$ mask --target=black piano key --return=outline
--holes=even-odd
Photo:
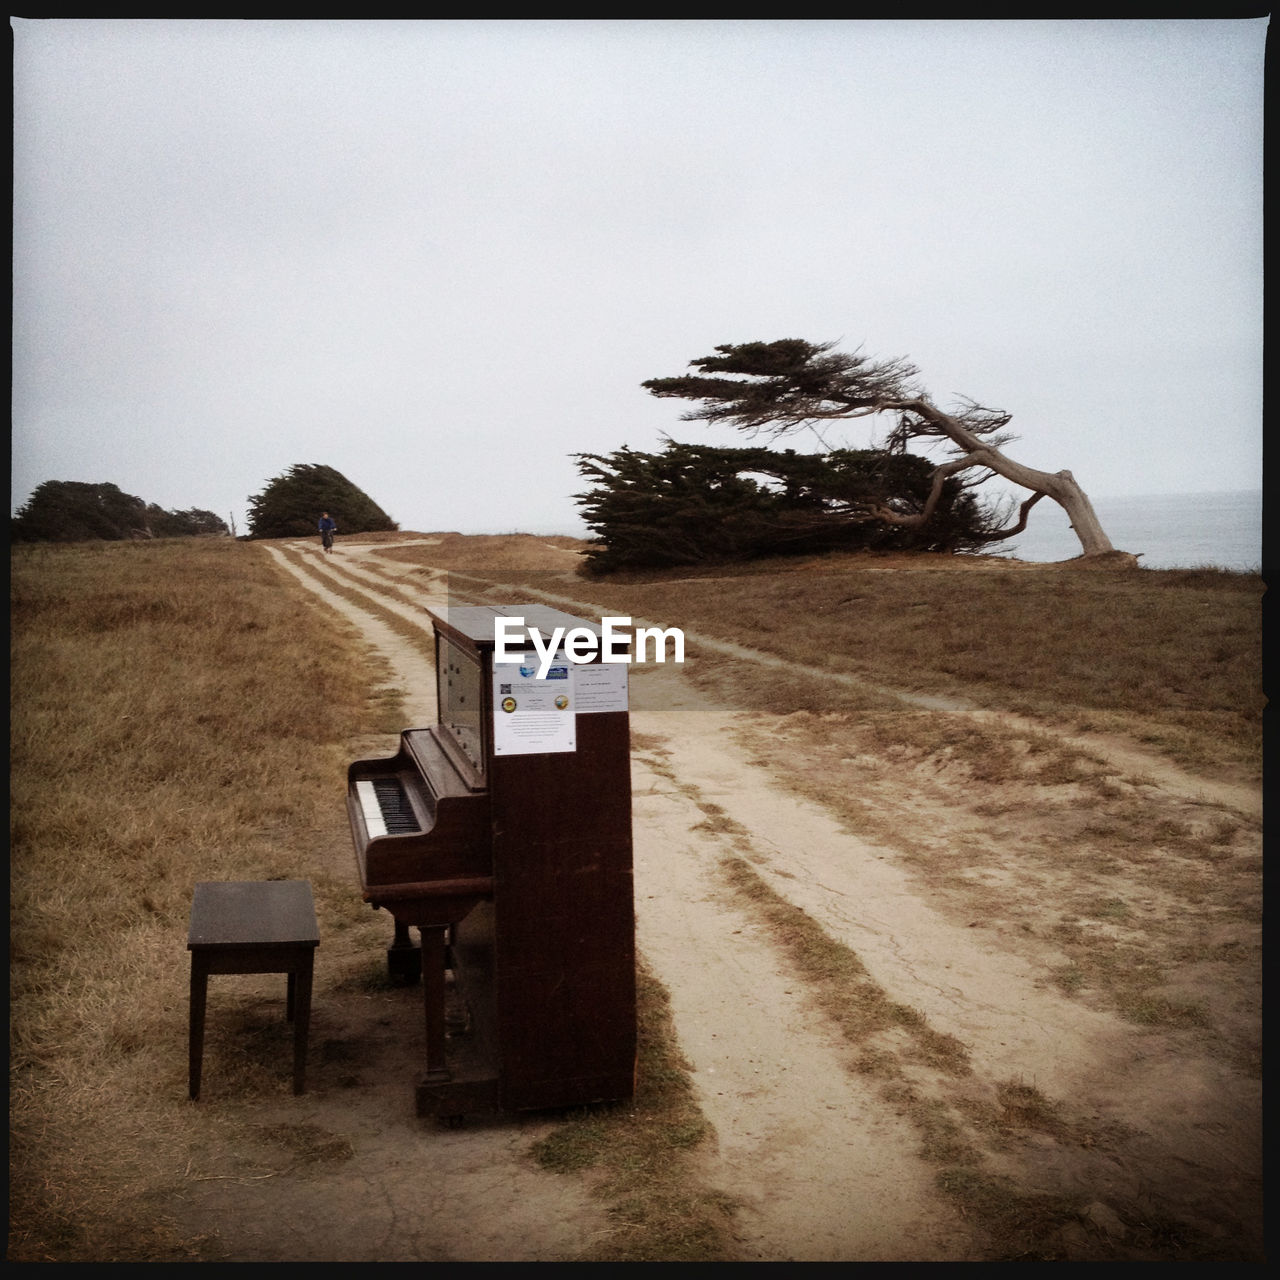
[[[388,834],[402,834],[418,832],[422,829],[413,812],[412,807],[401,783],[395,779],[384,778],[373,780],[374,790]]]

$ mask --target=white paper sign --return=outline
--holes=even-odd
[[[576,667],[562,651],[556,653],[548,667],[546,677],[539,680],[538,675],[542,659],[532,650],[515,662],[493,663],[493,739],[495,755],[540,754],[576,751]]]
[[[628,668],[626,664],[609,662],[579,664],[575,672],[576,694],[576,706],[578,714],[623,711],[628,711]]]

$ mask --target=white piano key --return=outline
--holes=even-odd
[[[387,829],[372,780],[363,779],[356,782],[356,789],[363,813],[369,838],[376,838],[387,834]]]

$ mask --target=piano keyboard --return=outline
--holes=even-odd
[[[418,832],[422,829],[414,814],[407,795],[399,781],[392,778],[360,779],[356,783],[357,796],[362,809],[369,838]]]

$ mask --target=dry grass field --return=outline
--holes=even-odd
[[[686,719],[662,718],[672,672],[635,673],[633,718],[638,849],[652,820],[643,793],[681,799],[697,817],[674,842],[653,825],[655,849],[708,857],[723,905],[755,935],[840,1048],[847,1087],[905,1127],[908,1160],[926,1171],[953,1259],[1260,1260],[1261,579],[1219,572],[1084,572],[962,557],[913,560],[843,557],[595,581],[579,576],[573,540],[433,534],[362,539],[365,557],[322,564],[302,546],[279,550],[348,611],[322,607],[253,543],[179,542],[18,548],[12,557],[10,1261],[284,1260],[191,1211],[213,1185],[260,1199],[358,1162],[363,1136],[343,1125],[289,1122],[286,1034],[270,979],[234,998],[231,1035],[211,1037],[205,1074],[222,1082],[220,1107],[186,1103],[186,917],[196,880],[310,878],[317,897],[328,1005],[352,1010],[384,998],[385,924],[360,904],[341,804],[346,763],[402,728],[404,696],[351,610],[422,648],[412,611],[428,583],[477,599],[551,599],[575,612],[624,614],[687,629]],[[586,1192],[580,1228],[534,1257],[695,1260],[814,1255],[790,1238],[771,1255],[753,1245],[751,1200],[722,1169],[736,1122],[708,1091],[698,1028],[682,1021],[690,975],[663,964],[659,920],[653,936],[642,1011],[642,1091],[634,1110],[549,1118],[515,1130],[520,1169]],[[987,1043],[1005,996],[993,992],[982,1026],[924,975],[924,951],[942,940],[945,968],[974,940],[1034,981],[1018,998],[1069,1030],[1031,1029],[1023,1058]],[[737,799],[691,747],[702,739],[830,823],[844,867],[820,862],[812,874],[762,834],[785,802]],[[445,1257],[358,1245],[361,1260]],[[859,927],[886,910],[885,949]],[[919,971],[895,968],[918,934]]]
[[[164,1212],[153,1209],[198,1155],[216,1147],[219,1116],[175,1105],[185,1089],[186,919],[197,880],[309,878],[308,848],[331,819],[333,778],[343,767],[347,743],[387,709],[370,705],[370,676],[341,640],[328,641],[315,610],[282,590],[263,558],[228,540],[22,548],[13,555],[11,588],[11,1141],[10,1260],[96,1260],[200,1257],[199,1242],[177,1240]],[[347,887],[320,882],[315,894],[330,928],[367,928]]]

